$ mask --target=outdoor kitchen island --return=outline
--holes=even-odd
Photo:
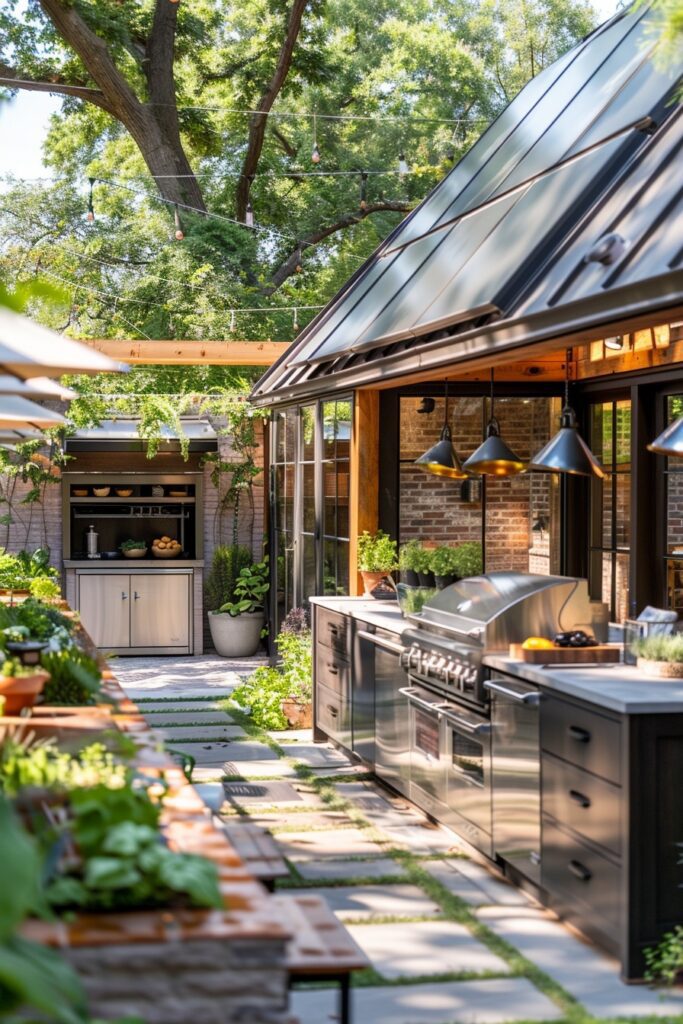
[[[650,680],[629,664],[560,668],[528,664],[499,653],[485,654],[480,668],[487,705],[477,711],[460,701],[415,686],[401,634],[410,628],[396,605],[362,598],[312,598],[316,658],[314,704],[316,739],[330,738],[361,759],[383,781],[451,828],[518,884],[532,890],[543,903],[619,959],[625,980],[642,979],[645,967],[643,951],[683,919],[683,875],[678,844],[683,834],[683,805],[671,781],[683,775],[683,683]]]

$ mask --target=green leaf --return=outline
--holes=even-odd
[[[87,888],[92,889],[131,889],[142,880],[142,875],[131,861],[115,857],[96,856],[86,860],[84,880]]]
[[[132,856],[136,854],[142,849],[158,841],[158,833],[155,829],[145,825],[137,825],[132,822],[122,822],[109,830],[102,844],[102,852],[124,856]]]

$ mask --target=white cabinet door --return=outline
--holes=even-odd
[[[79,578],[79,609],[83,626],[98,648],[127,648],[130,644],[130,617],[129,576],[125,574],[81,574]]]
[[[191,575],[166,573],[131,574],[130,581],[131,619],[130,645],[134,648],[190,648],[190,591]]]

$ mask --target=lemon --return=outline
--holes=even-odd
[[[525,639],[522,645],[522,648],[528,650],[545,650],[554,648],[554,643],[550,640],[542,637],[532,636]]]

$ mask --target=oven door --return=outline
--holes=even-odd
[[[443,752],[443,737],[441,707],[444,698],[420,686],[412,685],[401,690],[409,703],[410,755],[410,799],[432,816],[442,819],[446,808],[446,764]]]
[[[443,730],[445,734],[444,749],[447,766],[447,821],[463,838],[488,856],[492,855],[491,724],[486,718],[451,704],[447,709],[442,709]]]

